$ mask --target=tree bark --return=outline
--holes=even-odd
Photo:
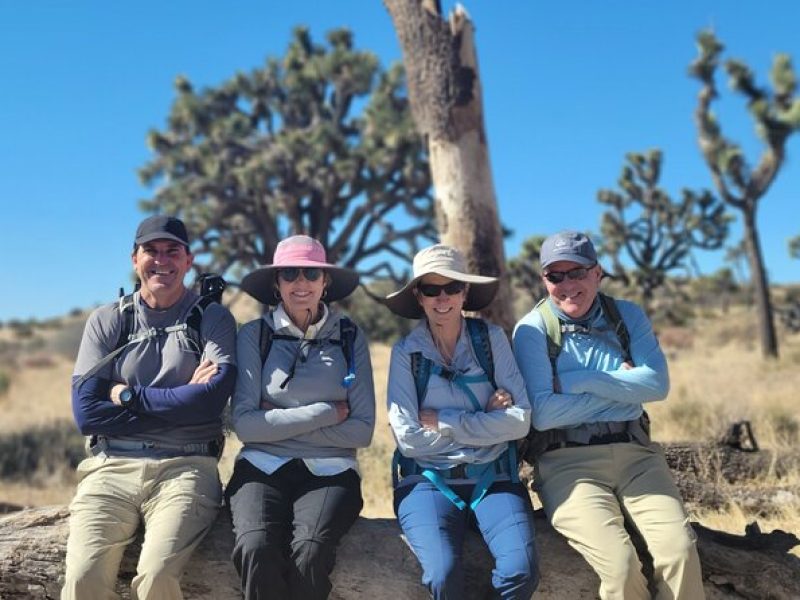
[[[492,304],[482,311],[483,316],[510,332],[514,324],[510,285],[506,273],[502,228],[499,220],[483,114],[482,95],[474,39],[474,27],[466,11],[459,4],[450,16],[449,23],[442,20],[437,0],[383,0],[393,20],[402,49],[412,110],[417,128],[426,139],[434,188],[437,225],[442,242],[460,249],[465,254],[473,273],[500,277],[500,289]]]
[[[799,541],[795,535],[781,532],[762,534],[756,526],[749,526],[745,537],[721,533],[695,525],[704,573],[704,586],[708,599],[731,598],[773,598],[779,600],[800,597],[800,560],[787,553]],[[365,519],[361,518],[345,538],[338,551],[331,600],[420,600],[430,597],[420,583],[420,571],[415,557],[403,541],[394,519]],[[62,585],[68,511],[65,506],[23,510],[0,519],[0,597],[8,600],[17,598],[34,599],[56,598]],[[599,582],[587,564],[543,518],[536,518],[537,543],[540,560],[541,580],[535,597],[540,600],[595,597]],[[184,574],[182,588],[186,599],[232,600],[241,598],[237,576],[229,558],[233,543],[229,516],[223,512],[211,531],[194,554]],[[466,540],[464,553],[467,600],[491,597],[491,559],[480,538],[471,531]],[[129,583],[134,573],[140,540],[126,551],[120,570],[118,593],[129,599]]]
[[[743,211],[745,229],[744,235],[748,249],[748,254],[753,287],[759,319],[762,352],[765,358],[778,358],[778,347],[768,281],[755,219],[755,206]]]

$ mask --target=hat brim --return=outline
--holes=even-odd
[[[329,264],[306,260],[297,260],[289,264],[279,265],[265,265],[258,268],[247,275],[241,281],[240,288],[261,303],[272,306],[279,304],[280,300],[275,293],[275,287],[277,272],[280,268],[295,267],[314,267],[322,269],[329,274],[331,280],[327,287],[323,301],[328,302],[338,301],[350,295],[359,284],[359,274],[353,270]]]
[[[578,254],[569,254],[565,253],[553,257],[553,259],[546,263],[541,263],[541,268],[543,269],[557,262],[573,262],[585,267],[597,264],[597,260],[593,260]]]
[[[140,245],[157,240],[168,240],[177,242],[188,248],[189,245],[187,241],[177,236],[167,232],[155,232],[148,234],[146,234],[135,240],[136,245]]]
[[[382,302],[394,313],[405,318],[420,319],[425,314],[413,292],[420,279],[428,274],[437,274],[450,279],[470,284],[463,307],[467,311],[477,311],[487,306],[495,297],[500,283],[497,278],[462,273],[446,269],[435,269],[415,277],[399,290],[388,295]]]

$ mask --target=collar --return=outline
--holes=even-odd
[[[275,330],[284,329],[288,329],[290,333],[300,338],[311,339],[315,339],[326,322],[329,315],[329,310],[326,304],[322,302],[322,314],[320,319],[315,323],[309,325],[305,334],[301,330],[290,318],[284,308],[282,302],[273,310],[273,322]]]
[[[599,297],[597,296],[589,310],[585,315],[577,319],[568,316],[559,309],[552,300],[552,298],[548,298],[548,302],[553,312],[562,323],[579,325],[588,327],[599,317],[602,312]]]

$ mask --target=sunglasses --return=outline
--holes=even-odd
[[[284,282],[294,282],[299,276],[301,272],[306,280],[312,282],[318,280],[322,275],[324,271],[320,268],[305,268],[290,267],[286,268],[278,269],[278,275]]]
[[[568,271],[551,271],[543,275],[550,283],[557,284],[563,282],[565,278],[572,280],[581,280],[585,279],[591,269],[592,269],[597,265],[595,264],[588,267],[580,267],[572,269]]]
[[[462,292],[466,286],[464,282],[458,281],[452,281],[443,285],[421,283],[416,287],[423,296],[432,298],[437,297],[444,291],[446,295],[450,296]]]

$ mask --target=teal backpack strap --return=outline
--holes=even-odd
[[[446,481],[440,472],[433,469],[425,469],[420,473],[428,480],[450,501],[460,510],[464,510],[468,505],[448,486]]]
[[[495,369],[492,348],[487,324],[483,319],[470,318],[466,318],[466,324],[472,347],[479,364],[485,373],[494,390],[498,389],[495,378]]]
[[[467,318],[466,323],[473,350],[481,367],[487,376],[494,389],[498,389],[495,377],[495,367],[492,348],[487,324],[483,319]],[[508,449],[506,455],[508,462],[510,478],[513,483],[519,483],[517,448],[516,442],[508,442]],[[491,474],[488,484],[472,507],[475,507],[491,485],[495,475]],[[480,486],[476,486],[475,491],[479,490]]]
[[[418,408],[426,394],[428,382],[430,378],[432,366],[432,362],[423,356],[421,352],[415,352],[410,354],[411,364],[411,369],[415,384],[417,396]]]

